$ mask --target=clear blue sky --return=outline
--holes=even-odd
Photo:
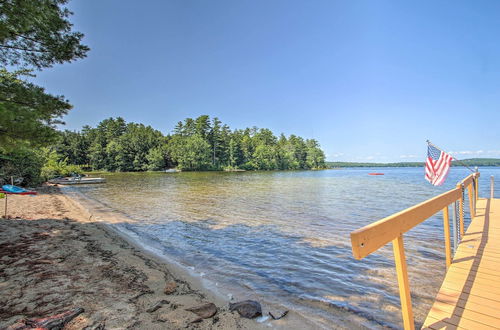
[[[187,0],[128,1],[106,0],[73,0],[70,4],[76,29],[86,34],[84,42],[92,48],[86,59],[48,69],[38,74],[36,81],[55,94],[64,94],[75,106],[66,119],[68,129],[80,129],[83,124],[93,125],[110,116],[122,116],[127,120],[151,125],[165,133],[170,132],[178,120],[203,114],[218,117],[233,128],[254,126],[270,128],[276,133],[294,134],[318,139],[330,160],[371,161],[423,161],[426,154],[426,138],[456,154],[458,158],[485,157],[500,157],[500,1],[355,1],[227,0],[223,1]]]

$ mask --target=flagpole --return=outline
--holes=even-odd
[[[450,155],[452,158],[453,159],[458,162],[471,171],[471,172],[476,173],[476,171],[475,171],[468,166],[466,164],[459,160],[454,157],[455,156]],[[445,152],[440,148],[430,142],[430,140],[425,141],[430,145],[443,152]],[[447,154],[449,154],[448,152]]]

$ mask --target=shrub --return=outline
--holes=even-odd
[[[78,165],[71,165],[67,163],[67,159],[63,159],[61,160],[59,155],[53,150],[44,150],[45,156],[45,162],[41,170],[41,177],[45,180],[49,180],[56,177],[64,176],[70,176],[76,174],[78,175],[83,173],[82,168]]]
[[[41,184],[43,180],[40,175],[44,161],[43,156],[39,151],[25,147],[23,147],[7,152],[0,152],[0,184],[11,184],[11,176],[14,180],[14,184],[22,186],[35,186]]]

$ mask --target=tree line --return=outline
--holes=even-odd
[[[90,49],[82,43],[83,33],[73,30],[73,26],[69,19],[72,14],[67,7],[67,0],[45,0],[41,1],[3,0],[0,4],[0,104],[0,185],[9,182],[11,177],[17,178],[20,185],[35,185],[50,177],[78,172],[83,169],[117,171],[134,171],[157,170],[172,167],[189,170],[252,169],[272,170],[277,169],[300,169],[319,168],[324,166],[324,155],[316,140],[306,140],[293,135],[276,137],[270,130],[253,128],[241,130],[232,130],[217,119],[203,116],[178,123],[173,133],[166,136],[149,126],[135,123],[127,123],[121,118],[103,120],[96,128],[85,126],[80,132],[58,131],[55,127],[63,123],[61,119],[73,107],[64,96],[47,93],[43,87],[35,84],[29,80],[36,72],[62,64],[85,58]]]
[[[57,143],[52,148],[59,156],[61,160],[66,160],[69,164],[78,165],[91,170],[122,171],[152,171],[175,167],[182,170],[192,171],[201,170],[269,170],[314,169],[325,167],[325,156],[317,141],[313,139],[307,139],[294,135],[287,137],[282,133],[278,138],[270,129],[249,128],[233,130],[217,118],[211,119],[207,114],[194,118],[188,118],[177,123],[172,134],[164,135],[150,126],[134,123],[128,123],[121,117],[102,120],[96,127],[84,126],[81,131],[63,131]]]
[[[424,167],[426,162],[402,162],[388,163],[350,162],[325,162],[326,166],[330,168],[351,167]],[[476,166],[500,166],[500,159],[494,158],[473,158],[456,161],[457,160],[452,160],[451,166],[458,166],[458,167],[466,165],[471,167]]]

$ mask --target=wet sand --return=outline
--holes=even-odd
[[[173,266],[160,261],[127,241],[103,223],[95,222],[86,210],[54,186],[45,186],[38,189],[39,195],[35,197],[23,196],[9,196],[8,219],[0,219],[0,328],[4,328],[23,318],[45,317],[73,308],[81,307],[85,311],[66,325],[65,329],[180,329],[254,329],[274,327],[293,327],[293,319],[282,320],[263,323],[242,318],[235,312],[229,312],[228,303],[202,287],[195,279],[185,276]],[[186,309],[211,302],[217,306],[217,315],[192,323],[200,317]],[[4,199],[0,201],[2,212]]]

